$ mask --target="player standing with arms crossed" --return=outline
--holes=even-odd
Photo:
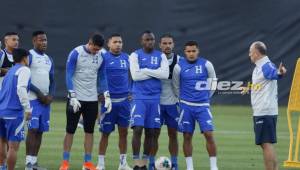
[[[100,121],[100,130],[102,134],[99,144],[99,154],[97,170],[105,170],[105,164],[104,160],[106,151],[108,144],[108,140],[110,133],[114,131],[116,125],[118,125],[119,139],[120,161],[118,170],[133,170],[128,165],[126,160],[127,146],[127,140],[128,130],[130,118],[130,110],[129,91],[130,93],[129,67],[128,54],[122,52],[123,43],[121,35],[117,34],[112,34],[108,39],[108,43],[109,51],[103,55],[106,66],[106,71],[108,83],[108,88],[110,92],[112,103],[112,108],[111,113],[101,114]]]
[[[199,124],[201,132],[204,136],[206,140],[206,146],[210,160],[210,170],[218,170],[217,165],[217,160],[216,155],[217,150],[213,136],[213,132],[214,128],[212,115],[210,111],[210,99],[213,93],[214,92],[204,87],[203,89],[202,85],[209,85],[211,80],[216,81],[216,75],[212,63],[205,59],[199,56],[199,47],[197,41],[190,41],[185,44],[184,51],[185,55],[185,59],[180,60],[178,64],[175,67],[173,73],[173,84],[177,97],[179,94],[181,113],[180,111],[179,126],[181,132],[182,130],[184,139],[183,148],[184,154],[186,158],[187,170],[194,170],[193,165],[192,154],[193,148],[192,143],[192,139],[195,127],[196,120]]]
[[[169,75],[169,68],[168,61],[165,55],[158,51],[154,49],[155,42],[155,38],[154,34],[150,31],[145,31],[142,33],[141,42],[142,48],[132,53],[129,57],[130,66],[130,70],[133,81],[133,86],[132,90],[133,98],[133,103],[131,113],[131,126],[133,130],[132,144],[133,152],[134,165],[134,170],[147,170],[146,164],[150,153],[151,148],[153,148],[156,142],[155,133],[159,133],[158,132],[161,126],[160,117],[160,105],[161,83],[161,79],[167,79]],[[143,157],[140,157],[141,138],[143,130],[145,130],[144,150]]]
[[[87,44],[76,47],[69,55],[66,67],[66,80],[68,92],[68,99],[66,111],[67,120],[66,129],[66,133],[64,141],[64,145],[63,160],[60,167],[60,170],[69,170],[69,164],[70,154],[74,133],[75,133],[80,116],[82,113],[83,119],[85,136],[84,143],[85,154],[84,155],[84,161],[82,169],[96,170],[96,167],[91,163],[92,158],[91,154],[93,145],[93,135],[95,122],[98,114],[98,94],[103,93],[105,100],[105,106],[108,113],[111,109],[111,102],[108,90],[104,63],[100,51],[104,44],[104,38],[100,35],[96,34],[91,36]]]
[[[37,161],[38,152],[39,152],[42,141],[42,137],[43,133],[49,131],[50,117],[50,105],[53,99],[54,92],[55,88],[54,75],[54,64],[52,58],[45,53],[47,46],[47,37],[45,31],[35,31],[32,35],[32,40],[34,48],[30,50],[29,61],[29,65],[31,72],[31,81],[29,97],[32,108],[32,114],[31,118],[28,123],[28,131],[26,141],[26,169],[30,170],[35,169],[43,169],[38,166]]]
[[[23,49],[14,49],[12,55],[15,62],[14,66],[10,68],[3,80],[2,87],[0,94],[0,170],[6,170],[5,159],[6,161],[8,170],[14,170],[17,159],[17,154],[19,147],[20,142],[24,139],[24,126],[25,120],[28,120],[31,114],[31,110],[29,98],[28,93],[30,81],[30,69],[27,67],[29,63],[28,58],[29,52]],[[6,150],[7,152],[7,158],[6,155]]]
[[[4,49],[0,51],[0,90],[1,88],[3,78],[11,67],[12,67],[14,63],[13,58],[13,57],[12,53],[15,48],[18,48],[19,42],[19,37],[17,33],[15,32],[7,32],[4,36],[4,41],[5,47]]]
[[[174,46],[175,45],[173,36],[169,34],[163,34],[160,39],[160,46],[161,50],[166,56],[168,60],[169,66],[169,76],[167,80],[161,80],[162,84],[162,90],[160,98],[160,112],[161,116],[160,116],[162,124],[166,124],[168,128],[169,144],[169,151],[171,155],[172,170],[178,170],[177,158],[178,154],[178,141],[177,134],[179,114],[177,108],[177,104],[178,100],[173,90],[172,79],[172,75],[174,67],[179,61],[180,56],[173,52]],[[158,139],[160,131],[155,135],[156,139],[155,140],[156,142],[154,147],[149,158],[149,170],[154,170],[155,166],[155,156],[158,149]]]
[[[252,63],[254,63],[256,66],[253,71],[252,76],[252,87],[257,87],[251,89],[251,100],[253,112],[253,117],[255,136],[255,141],[256,145],[260,145],[263,151],[265,170],[277,170],[278,168],[276,153],[273,144],[277,143],[276,126],[277,122],[278,110],[278,92],[277,81],[285,75],[287,71],[285,67],[281,63],[278,69],[276,67],[270,60],[267,55],[267,46],[262,42],[258,41],[251,44],[249,51],[249,55]],[[242,94],[247,93],[249,89],[245,88],[242,92]]]

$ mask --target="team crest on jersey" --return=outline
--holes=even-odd
[[[94,56],[93,59],[92,63],[94,63],[98,64],[98,56]]]
[[[127,66],[126,60],[120,60],[120,67],[122,68],[126,68]]]
[[[201,65],[197,65],[196,67],[195,65],[195,73],[197,74],[201,74],[202,72],[202,66]]]
[[[151,57],[151,64],[157,65],[158,63],[158,57],[152,56]]]

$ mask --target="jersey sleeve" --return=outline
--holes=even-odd
[[[72,80],[76,67],[76,65],[79,54],[76,50],[74,50],[69,54],[66,66],[66,80],[67,90],[70,91],[74,91],[73,81]]]
[[[32,61],[32,55],[31,52],[28,56],[29,63],[29,67],[31,67]]]
[[[140,81],[148,79],[152,78],[151,77],[147,75],[143,72],[144,71],[140,69],[138,61],[138,55],[134,52],[129,56],[130,70],[131,76],[133,81]]]
[[[217,80],[217,79],[215,71],[213,64],[209,61],[207,61],[205,65],[208,73],[208,82],[211,86],[209,87],[214,87],[212,86]],[[215,90],[213,89],[211,89],[210,92],[210,97],[214,94]]]
[[[102,58],[103,60],[100,67],[99,67],[97,79],[98,80],[98,84],[97,88],[98,94],[105,93],[103,92],[108,91],[108,87],[107,76],[106,71],[105,60],[103,56]]]
[[[161,63],[159,68],[155,69],[148,69],[146,68],[142,70],[149,76],[159,79],[168,79],[169,75],[169,64],[167,58],[165,54],[162,54],[161,57],[162,58]]]
[[[56,87],[54,76],[54,63],[52,58],[50,56],[49,58],[51,62],[51,66],[49,74],[50,85],[49,86],[49,95],[54,96],[55,92],[55,85]]]
[[[30,79],[31,73],[30,74],[30,69],[26,67],[22,67],[15,73],[18,75],[17,86],[17,93],[21,104],[24,110],[27,112],[31,111],[30,103],[28,94],[27,89],[28,84]]]
[[[269,62],[265,63],[262,67],[262,70],[264,78],[270,80],[277,80],[283,77],[280,75],[278,75],[278,71],[276,67],[273,63]]]
[[[0,50],[0,67],[2,67],[4,59],[4,57],[5,55],[3,50]]]
[[[181,68],[179,64],[176,64],[174,67],[172,78],[172,82],[173,90],[175,94],[175,96],[179,98],[180,81],[180,76]]]

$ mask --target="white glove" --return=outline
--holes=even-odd
[[[112,112],[111,111],[112,107],[112,103],[110,97],[110,95],[108,91],[105,91],[103,95],[104,95],[104,98],[105,102],[104,107],[106,108],[106,112],[105,110],[104,114]]]
[[[77,98],[76,99],[76,95],[74,91],[69,91],[70,102],[70,106],[74,107],[73,108],[74,113],[77,113],[81,107],[81,105]]]

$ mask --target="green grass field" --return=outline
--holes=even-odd
[[[262,170],[263,168],[261,149],[254,144],[253,128],[252,121],[252,113],[250,107],[242,106],[212,106],[212,112],[214,116],[215,126],[216,127],[215,136],[218,148],[218,164],[220,170]],[[65,103],[54,103],[51,118],[51,131],[45,135],[39,157],[39,164],[51,170],[58,169],[62,156],[62,143],[65,132],[65,125],[66,121],[65,112]],[[286,108],[282,107],[280,110],[280,115],[278,121],[278,143],[276,146],[280,167],[283,170],[282,163],[287,157],[288,151],[289,136],[286,117]],[[209,170],[209,161],[205,147],[204,139],[197,128],[194,139],[194,153],[193,157],[194,161],[194,166],[196,170]],[[83,153],[83,130],[78,128],[75,138],[71,154],[71,170],[77,170],[81,169]],[[108,151],[106,157],[106,170],[116,170],[118,166],[118,160],[119,158],[117,140],[117,133],[113,133],[110,139]],[[159,142],[159,151],[158,156],[168,156],[167,144],[168,144],[166,129],[164,126]],[[16,169],[24,169],[25,154],[24,151],[25,146],[23,141],[20,150]],[[185,170],[185,162],[182,150],[182,136],[179,134],[180,144],[179,164],[181,170]],[[98,144],[100,135],[97,129],[95,135],[93,158],[95,164],[97,162],[97,156]],[[131,129],[128,139],[128,160],[131,164]]]

